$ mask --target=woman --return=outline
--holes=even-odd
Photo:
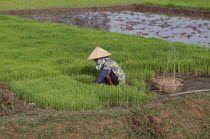
[[[118,64],[114,61],[109,59],[109,56],[112,55],[112,54],[103,49],[97,46],[87,59],[88,60],[94,60],[96,63],[96,69],[101,71],[98,77],[95,82],[96,83],[101,84],[116,85],[125,83],[125,75],[123,71]]]

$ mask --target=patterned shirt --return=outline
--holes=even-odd
[[[103,69],[109,69],[107,70],[111,71],[111,69],[118,78],[119,82],[119,84],[121,84],[125,83],[126,80],[125,75],[123,71],[120,67],[115,61],[111,60],[108,59],[104,64]]]

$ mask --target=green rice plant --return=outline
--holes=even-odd
[[[74,110],[91,109],[102,108],[108,106],[127,106],[125,107],[141,104],[155,97],[155,96],[149,95],[144,93],[144,90],[140,90],[136,87],[125,85],[121,85],[114,87],[104,85],[86,84],[83,79],[81,82],[78,78],[84,79],[85,76],[79,75],[81,76],[64,76],[50,77],[39,79],[32,79],[20,81],[15,81],[11,83],[11,87],[13,92],[15,92],[18,97],[28,102],[35,102],[38,106],[49,109],[66,110]],[[144,88],[145,83],[141,83],[141,87]],[[88,78],[92,80],[93,78],[89,76]]]
[[[75,76],[74,75],[70,77],[74,78],[73,79],[81,83],[89,84],[93,84],[96,79],[95,76],[88,75],[82,74],[83,75]]]
[[[46,108],[51,108],[60,110],[65,109],[79,110],[84,109],[94,109],[107,106],[130,106],[144,102],[152,98],[137,87],[128,85],[116,86],[118,87],[101,86],[93,84],[99,73],[95,68],[95,62],[85,60],[96,46],[100,46],[113,54],[110,58],[116,61],[122,68],[126,75],[127,83],[137,80],[141,80],[153,78],[155,73],[164,73],[165,66],[167,61],[167,57],[170,46],[169,42],[162,40],[151,38],[145,38],[137,36],[132,36],[121,34],[95,30],[89,30],[57,23],[44,22],[18,18],[14,16],[8,16],[0,15],[0,66],[0,82],[6,82],[11,84],[11,88],[18,97],[30,102],[34,102],[39,106]],[[203,73],[209,74],[210,56],[209,58],[210,49],[181,43],[173,43],[180,60],[180,67],[177,62],[175,71],[184,73],[193,72],[199,75]],[[173,64],[170,64],[167,72],[173,72]],[[139,86],[144,86],[140,84]]]

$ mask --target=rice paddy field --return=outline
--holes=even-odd
[[[137,36],[132,36],[91,29],[84,29],[72,26],[57,23],[36,21],[28,19],[23,19],[13,16],[0,15],[0,82],[8,83],[12,92],[19,98],[27,102],[34,103],[41,108],[61,110],[76,110],[97,109],[117,106],[126,107],[130,107],[144,103],[156,97],[156,95],[146,93],[146,89],[145,79],[152,79],[155,74],[171,73],[184,74],[192,73],[196,75],[209,74],[210,56],[209,58],[210,49],[208,48],[180,43],[172,43],[163,40],[152,38],[145,38]],[[203,0],[201,1],[193,0],[189,2],[181,0],[121,0],[110,1],[104,0],[79,0],[75,1],[71,0],[38,0],[0,0],[0,10],[42,9],[49,8],[63,8],[124,5],[136,3],[172,7],[189,8],[206,10],[210,10],[210,0]],[[115,60],[122,68],[125,72],[127,81],[126,84],[113,87],[102,85],[97,85],[93,83],[99,73],[95,68],[95,62],[85,60],[97,45],[112,53],[111,59]],[[174,46],[177,53],[177,60],[172,59],[167,69],[166,68],[170,46]]]
[[[210,0],[162,0],[112,0],[114,1],[108,0],[0,0],[0,10],[11,10],[30,9],[36,9],[55,8],[64,8],[83,7],[103,6],[120,5],[124,5],[137,3],[138,4],[143,4],[160,6],[173,7],[186,8],[190,8],[204,10],[210,10]]]
[[[121,34],[117,33],[92,29],[87,29],[61,23],[56,23],[52,21],[41,21],[0,14],[0,131],[0,139],[18,138],[121,138],[210,138],[209,113],[210,99],[209,91],[196,93],[174,97],[170,97],[167,95],[160,96],[157,92],[152,92],[150,88],[150,82],[152,78],[166,74],[180,78],[184,80],[184,85],[182,91],[186,91],[209,88],[210,76],[210,49],[206,46],[193,45],[163,40],[156,38],[147,38],[143,36]],[[136,3],[161,6],[198,9],[203,10],[210,10],[210,0],[113,0],[115,1],[106,0],[0,0],[0,10],[42,9],[49,8],[64,8],[120,5],[124,5]],[[95,62],[86,60],[97,45],[112,53],[111,59],[116,61],[121,67],[125,73],[126,77],[126,84],[115,86],[93,84],[99,73],[95,68]],[[206,33],[210,31],[209,24],[199,24],[197,19],[194,23],[198,24],[199,34],[201,25],[207,25]],[[181,9],[183,12],[187,9]],[[208,39],[207,36],[202,39]]]
[[[210,71],[210,56],[209,58],[210,49],[198,46],[188,45],[181,43],[172,43],[177,52],[178,60],[172,60],[166,72],[165,70],[168,54],[171,43],[163,40],[151,38],[145,38],[137,36],[132,36],[89,29],[83,29],[67,25],[56,23],[36,21],[29,19],[23,19],[13,16],[0,15],[0,67],[0,82],[4,82],[9,83],[12,91],[17,96],[23,100],[33,103],[43,108],[61,110],[76,110],[95,109],[116,106],[128,107],[144,103],[156,97],[156,95],[144,93],[146,89],[144,79],[149,79],[153,78],[155,73],[174,72],[185,73],[192,72],[198,75],[205,73],[207,75]],[[113,87],[103,85],[101,86],[93,84],[94,81],[99,73],[95,68],[95,62],[85,60],[97,45],[112,53],[111,59],[115,60],[122,68],[126,74],[127,80],[126,84]]]

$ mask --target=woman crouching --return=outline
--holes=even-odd
[[[125,83],[126,77],[125,79],[125,75],[123,71],[118,64],[114,61],[109,59],[109,56],[113,55],[100,47],[96,47],[94,50],[87,59],[88,60],[94,60],[96,63],[96,69],[101,71],[98,77],[95,82],[95,83],[100,84],[116,85]]]

